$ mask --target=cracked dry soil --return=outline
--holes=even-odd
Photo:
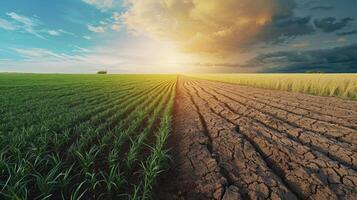
[[[172,159],[170,170],[161,177],[159,187],[155,189],[154,199],[220,199],[224,200],[243,199],[285,199],[289,200],[300,199],[346,199],[350,200],[357,199],[357,102],[353,102],[329,97],[321,97],[281,91],[274,91],[223,83],[201,80],[180,76],[178,80],[176,99],[174,107],[173,132],[170,137],[168,144],[171,149]]]

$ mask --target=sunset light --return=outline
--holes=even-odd
[[[0,4],[0,200],[357,200],[357,0],[2,0]]]

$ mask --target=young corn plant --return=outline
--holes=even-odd
[[[2,156],[1,155],[0,166],[0,177],[2,177],[2,179],[0,179],[0,194],[2,194],[3,196],[3,192],[7,187],[11,178],[10,174],[11,172],[9,166],[6,162]]]
[[[84,173],[84,174],[91,171],[90,170],[91,167],[94,163],[95,159],[99,153],[100,151],[100,149],[98,147],[94,146],[92,147],[91,147],[89,151],[83,153],[79,151],[75,151],[75,155]]]
[[[2,188],[0,192],[1,195],[5,197],[5,199],[14,199],[18,200],[23,199],[28,199],[28,185],[30,181],[29,177],[31,168],[27,161],[26,160],[22,160],[17,163],[13,164],[4,164],[7,166],[5,166],[8,172],[7,173],[8,177],[5,182],[1,184]]]
[[[108,173],[103,172],[101,171],[100,173],[102,177],[102,182],[105,186],[107,193],[111,195],[114,190],[119,190],[122,185],[126,182],[122,172],[120,170],[118,165],[115,166],[110,168]]]
[[[111,142],[112,136],[111,132],[109,132],[101,138],[98,142],[99,147],[100,149],[104,149],[109,146],[109,145]]]
[[[118,159],[119,152],[117,148],[114,148],[109,152],[108,159],[109,168],[114,168],[119,162],[119,157]]]
[[[41,193],[41,199],[47,199],[51,197],[52,196],[51,193],[55,188],[58,184],[58,180],[60,177],[61,176],[60,169],[61,164],[58,164],[58,165],[54,167],[46,174],[44,174],[44,175],[38,172],[35,172],[35,173],[31,175],[35,178],[37,187]]]
[[[61,189],[63,189],[67,187],[70,183],[72,179],[72,173],[74,165],[73,163],[71,166],[59,174],[58,179],[58,184]]]
[[[139,151],[144,143],[144,141],[151,128],[151,126],[155,118],[155,116],[149,119],[149,126],[146,127],[143,132],[139,134],[139,135],[135,140],[130,137],[129,138],[131,142],[131,146],[128,153],[126,157],[126,164],[128,168],[129,169],[130,169],[132,165],[137,159]]]
[[[84,181],[80,183],[70,195],[69,199],[72,200],[81,200],[87,191],[89,189],[86,189],[83,191],[82,187],[85,182],[86,181]],[[62,199],[65,200],[69,198],[67,197],[66,197],[63,195],[62,194]]]
[[[0,197],[4,199],[19,200],[27,200],[28,198],[28,191],[26,187],[24,188],[20,191],[17,191],[13,188],[11,188],[7,191],[6,192],[0,191]]]
[[[28,162],[32,169],[43,170],[48,166],[49,158],[48,160],[47,152],[43,152],[38,154],[36,154],[30,151],[23,153],[23,155],[24,159],[28,160]]]
[[[54,133],[52,137],[51,138],[51,143],[55,152],[60,152],[62,147],[67,143],[70,138],[69,135],[70,131],[69,129],[65,129],[62,133],[58,134],[59,133]]]
[[[132,194],[128,195],[129,199],[132,200],[139,200],[143,199],[141,197],[140,189],[141,191],[141,183],[137,185],[134,185],[134,190]]]
[[[142,167],[144,174],[142,186],[142,199],[148,199],[150,196],[153,184],[159,174],[164,171],[162,168],[163,162],[169,158],[168,154],[168,150],[164,150],[154,148],[152,149],[154,153],[150,156],[146,163],[142,163]]]
[[[100,182],[102,182],[98,179],[101,177],[98,177],[99,174],[95,172],[87,172],[85,175],[85,180],[88,186],[88,190],[91,191],[92,196],[90,197],[93,199],[97,199],[96,190],[99,185],[100,187]]]

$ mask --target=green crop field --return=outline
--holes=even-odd
[[[305,93],[314,95],[325,96],[333,96],[353,100],[357,100],[357,74],[188,74],[191,76],[202,79],[232,83],[236,83],[242,85],[251,86],[261,88]]]
[[[170,131],[172,106],[175,94],[176,75],[56,75],[16,74],[0,74],[0,199],[109,199],[113,198],[134,199],[145,199],[150,197],[151,189],[167,158],[167,151],[164,145]]]

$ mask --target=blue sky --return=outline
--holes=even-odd
[[[9,66],[0,65],[0,71],[3,67],[6,71],[47,71],[51,72],[51,67],[58,68],[53,70],[54,72],[57,70],[65,72],[66,66],[75,67],[70,65],[71,60],[77,56],[82,56],[90,52],[92,47],[112,39],[117,39],[125,36],[125,32],[119,30],[120,26],[116,24],[116,20],[114,17],[122,8],[113,4],[107,7],[102,7],[79,0],[53,0],[49,1],[35,0],[13,0],[11,1],[3,2],[0,8],[0,61],[8,61]],[[58,66],[46,66],[37,70],[31,68],[31,63],[51,63],[51,59],[55,60],[58,58],[54,65],[58,62]],[[83,68],[77,69],[68,69],[68,71],[86,72],[94,69],[87,69]],[[68,59],[68,63],[61,63],[66,61]],[[25,64],[29,64],[27,69]],[[65,59],[66,55],[69,58]],[[59,58],[64,57],[64,59]]]
[[[99,70],[107,70],[114,73],[147,73],[170,72],[252,72],[259,71],[280,72],[302,72],[308,70],[316,70],[332,72],[357,72],[357,15],[355,11],[357,4],[356,0],[259,0],[260,8],[247,0],[207,1],[153,0],[13,0],[2,2],[0,8],[0,72],[93,73]],[[248,3],[252,5],[242,7]]]

